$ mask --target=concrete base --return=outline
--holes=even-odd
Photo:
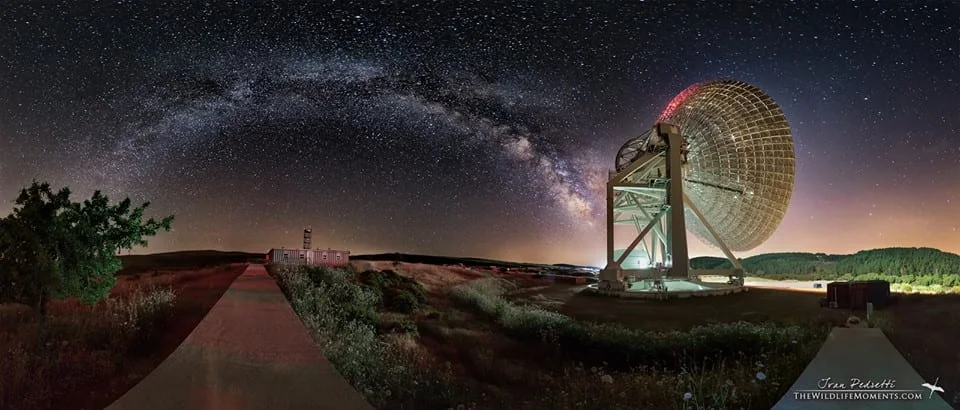
[[[662,281],[667,289],[661,290],[650,285],[651,279],[647,279],[630,284],[622,290],[603,289],[599,286],[590,285],[581,291],[591,294],[624,298],[653,299],[672,299],[705,296],[712,296],[727,295],[747,291],[746,287],[740,286],[696,281],[692,280],[674,279],[667,278]]]
[[[599,272],[597,288],[604,291],[611,292],[620,292],[626,290],[626,284],[623,280],[623,271],[619,268],[605,268]]]

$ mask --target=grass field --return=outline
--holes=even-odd
[[[384,409],[509,408],[551,409],[582,408],[769,408],[816,353],[829,327],[842,324],[853,311],[819,308],[822,293],[756,288],[735,295],[669,300],[618,299],[578,294],[582,286],[559,284],[548,278],[490,267],[377,261],[352,261],[352,271],[392,271],[396,274],[301,277],[294,281],[278,276],[291,302],[330,360],[371,402]],[[260,255],[197,253],[128,259],[109,301],[92,307],[73,301],[54,301],[47,324],[43,328],[25,307],[0,306],[0,351],[7,353],[0,365],[0,409],[101,409],[142,379],[180,344],[243,269],[244,264],[217,264]],[[960,409],[960,350],[953,348],[960,329],[960,295],[907,294],[897,296],[897,303],[876,312],[874,319],[922,376],[940,379],[947,400]]]
[[[575,294],[578,287],[561,285],[517,291],[512,297],[522,301],[539,304],[578,319],[621,324],[632,328],[652,330],[688,329],[694,326],[742,320],[757,323],[771,322],[785,324],[819,323],[841,326],[850,315],[866,316],[866,312],[861,310],[827,309],[819,307],[819,299],[823,297],[823,292],[765,288],[753,288],[745,292],[728,296],[681,299],[668,301],[629,299],[609,299]],[[910,294],[894,293],[895,304],[876,311],[873,319],[912,366],[924,377],[940,378],[946,391],[942,396],[956,408],[960,408],[960,349],[956,349],[955,340],[960,340],[960,294]]]
[[[278,275],[293,304],[331,361],[377,408],[527,408],[532,409],[611,408],[769,408],[819,348],[832,320],[797,312],[796,320],[770,323],[763,320],[763,312],[774,313],[769,307],[753,316],[732,314],[710,318],[691,319],[695,312],[715,310],[716,306],[693,300],[683,309],[647,304],[622,305],[620,300],[572,295],[572,286],[554,285],[549,279],[488,269],[376,261],[353,263],[358,269],[389,269],[423,284],[424,302],[415,310],[404,314],[388,308],[389,304],[370,296],[382,293],[350,279],[351,274],[298,273],[294,271]],[[747,308],[770,298],[740,301],[742,313],[754,310]],[[419,368],[416,374],[397,373],[396,368]],[[573,312],[562,316],[552,311]]]
[[[384,261],[353,262],[355,270],[392,270],[423,283],[427,301],[418,311],[404,315],[374,307],[378,330],[366,337],[386,344],[384,349],[406,352],[417,358],[418,369],[447,369],[418,374],[444,387],[443,399],[426,406],[418,405],[416,389],[375,380],[377,372],[365,373],[364,385],[380,385],[369,398],[381,408],[500,408],[521,405],[533,409],[598,408],[770,408],[814,356],[830,327],[842,325],[851,314],[863,317],[865,312],[820,308],[821,291],[754,288],[740,294],[664,301],[608,298],[578,294],[582,286],[557,284],[547,278],[480,267],[446,266]],[[882,328],[920,374],[940,377],[947,401],[957,406],[955,382],[960,376],[960,357],[952,347],[953,330],[960,324],[960,297],[949,295],[910,295],[897,295],[895,304],[875,312],[872,323]],[[407,391],[406,398],[377,396],[382,391]],[[761,392],[757,383],[768,385]]]

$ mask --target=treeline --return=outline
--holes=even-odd
[[[884,248],[857,252],[852,255],[834,255],[819,253],[776,253],[757,255],[740,260],[747,275],[777,279],[818,280],[858,280],[881,279],[896,283],[906,283],[926,286],[939,284],[945,286],[953,286],[960,285],[960,255],[929,248]],[[724,258],[709,257],[691,258],[691,267],[695,269],[732,269],[732,264]]]

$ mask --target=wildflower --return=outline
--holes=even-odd
[[[729,386],[733,386],[734,382],[730,379],[727,379],[726,381],[726,385]]]
[[[613,383],[613,379],[612,376],[608,375],[605,375],[601,376],[601,381],[604,383],[608,384],[612,384]]]
[[[686,392],[685,394],[684,392],[683,399],[685,401],[689,401],[693,396],[694,395],[690,392]]]
[[[791,343],[793,344],[797,344],[797,340],[792,340]]]
[[[766,375],[762,372],[757,372],[756,377],[757,380],[762,381],[766,379]]]
[[[597,367],[591,367],[591,369],[590,369],[592,373],[597,373]]]
[[[756,362],[756,364],[757,367],[762,369],[764,366],[765,365],[761,362],[760,361]]]

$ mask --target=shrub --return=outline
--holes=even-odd
[[[136,353],[147,353],[155,345],[158,334],[164,331],[164,326],[172,317],[177,296],[170,288],[157,288],[145,290],[138,289],[126,299],[112,299],[107,302],[113,312],[118,332],[130,335],[133,342],[126,347]]]
[[[417,298],[410,293],[405,291],[399,292],[393,300],[392,307],[394,311],[407,314],[417,311],[420,307],[420,303]]]
[[[375,287],[366,288],[353,281],[353,276],[349,271],[309,268],[271,266],[279,283],[297,313],[325,355],[342,375],[376,408],[441,408],[456,407],[458,398],[470,394],[454,384],[451,369],[439,368],[413,353],[408,352],[382,340],[376,330],[375,309],[381,299]],[[416,325],[407,321],[400,324],[401,329],[416,332]]]
[[[358,281],[376,294],[381,298],[383,308],[395,312],[407,314],[417,311],[426,301],[426,293],[423,287],[413,279],[398,274],[391,270],[380,271],[366,270],[357,275]]]
[[[403,333],[407,333],[416,334],[418,333],[418,329],[417,324],[408,319],[402,321],[397,324],[396,329]]]

